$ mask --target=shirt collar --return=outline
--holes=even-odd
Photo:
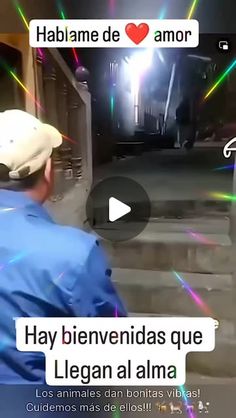
[[[5,212],[13,210],[23,210],[27,212],[27,215],[31,216],[40,217],[51,222],[53,222],[51,217],[43,206],[32,199],[24,192],[19,192],[0,189],[0,212],[2,208]]]

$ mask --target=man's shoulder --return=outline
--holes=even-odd
[[[63,240],[63,242],[66,242],[68,246],[72,246],[76,244],[80,244],[90,248],[94,246],[96,244],[96,240],[97,240],[96,236],[90,233],[86,232],[79,228],[75,227],[67,226],[56,224],[54,224],[54,234],[59,240]]]
[[[79,257],[81,261],[85,261],[94,247],[96,246],[97,242],[97,237],[92,234],[75,227],[65,226],[57,224],[51,224],[45,233],[44,239],[47,240],[51,250],[50,252],[54,252],[58,256],[69,258]]]

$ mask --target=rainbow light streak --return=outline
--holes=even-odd
[[[75,48],[73,47],[72,46],[72,50],[77,66],[79,63],[79,59]],[[66,20],[66,17],[64,12],[61,8],[60,11],[61,12],[59,12],[62,19],[65,20]]]
[[[163,0],[163,5],[160,11],[158,18],[160,20],[162,20],[166,18],[168,8],[169,4],[169,0]]]
[[[121,414],[119,410],[119,405],[117,402],[116,405],[115,404],[116,408],[116,409],[112,414],[112,418],[120,418],[121,416]]]
[[[115,316],[117,319],[118,315],[118,308],[116,304],[115,311]]]
[[[10,212],[16,210],[16,208],[0,208],[0,213],[6,212]]]
[[[110,105],[111,115],[113,119],[114,113],[114,96],[112,93],[110,100]]]
[[[187,19],[192,19],[197,7],[200,0],[193,0],[193,1],[191,5],[187,15]]]
[[[30,92],[19,79],[15,74],[13,71],[9,71],[12,76],[18,83],[23,89],[32,99],[39,108],[44,112],[44,110],[41,105]],[[61,133],[63,139],[64,139],[72,143],[76,144],[77,142],[65,135]]]
[[[65,272],[61,272],[56,278],[57,279],[53,280],[53,285],[57,285],[62,277],[65,275]]]
[[[115,0],[109,0],[109,6],[110,16],[114,17],[115,13]]]
[[[63,20],[66,20],[65,14],[64,14],[63,10],[60,10],[60,15]]]
[[[189,418],[196,418],[196,415],[195,415],[190,407],[190,405],[188,401],[188,399],[185,392],[186,392],[186,390],[184,386],[185,385],[183,385],[179,386],[179,387],[182,394],[182,398],[183,397],[186,408],[186,412],[187,412]]]
[[[8,264],[13,264],[19,261],[24,258],[27,254],[26,252],[21,252],[17,254],[16,254],[13,258],[9,260]]]
[[[0,352],[2,352],[6,349],[5,348],[9,349],[10,345],[10,343],[8,347],[7,341],[2,341],[0,344]]]
[[[167,13],[167,6],[165,6],[167,5],[163,6],[158,17],[158,20],[162,20],[166,17]],[[165,62],[163,54],[159,49],[157,49],[157,53],[161,62],[164,64]]]
[[[195,303],[201,309],[204,314],[210,317],[214,318],[214,316],[211,310],[210,309],[200,297],[190,286],[177,272],[173,271],[173,274],[182,285],[187,292]]]
[[[76,51],[75,48],[72,48],[72,51],[77,65],[78,63],[79,65],[79,59]]]
[[[23,89],[32,99],[39,108],[44,112],[44,110],[41,105],[30,92],[18,78],[13,71],[10,71],[10,73],[18,83]],[[67,136],[61,133],[63,139],[64,139],[72,143],[76,144],[76,141],[73,140]]]
[[[0,271],[1,271],[9,265],[12,264],[14,264],[20,261],[28,255],[28,252],[20,252],[18,253],[14,256],[5,264],[0,265]]]
[[[34,102],[41,111],[45,111],[44,110],[41,105],[30,92],[27,88],[20,80],[12,70],[9,71],[10,74],[15,80],[22,88]]]
[[[117,410],[113,413],[113,418],[120,418],[121,416],[120,412]]]
[[[27,29],[28,31],[29,29],[29,25],[23,12],[22,8],[18,5],[16,6],[17,8],[17,10],[21,18]]]
[[[9,69],[6,63],[2,61],[1,63],[3,66],[15,80],[29,96],[42,111],[45,112],[45,111],[41,105],[35,98],[27,88],[22,82],[16,75],[13,71]],[[74,144],[78,143],[76,141],[61,133],[60,133],[62,136],[62,138]],[[1,212],[1,208],[0,210]]]
[[[219,171],[228,170],[236,168],[236,164],[233,164],[229,165],[218,167],[212,170],[215,171]]]
[[[39,48],[37,48],[39,54],[41,58],[44,58],[44,55],[41,49]]]
[[[20,16],[28,31],[30,30],[29,25],[23,11],[21,7],[17,4],[16,7],[17,10],[19,15]],[[44,55],[41,49],[39,48],[37,48],[37,50],[41,58],[44,58]]]
[[[62,138],[68,141],[69,142],[74,143],[72,144],[77,144],[77,142],[76,141],[61,133]]]
[[[159,16],[158,15],[158,20],[162,20],[166,17],[167,11],[167,7],[164,6],[161,10]]]
[[[219,85],[221,85],[227,76],[236,66],[236,58],[231,64],[223,73],[218,79],[215,83],[206,94],[204,98],[205,101],[215,90]]]
[[[205,236],[201,234],[191,230],[188,230],[186,231],[188,235],[189,235],[197,241],[204,244],[209,245],[217,245],[217,243],[213,241],[209,240]]]
[[[61,272],[50,284],[45,290],[46,290],[48,294],[52,291],[53,288],[59,284],[60,279],[64,276],[65,272]]]
[[[230,194],[226,194],[218,192],[212,192],[208,195],[210,195],[210,197],[215,198],[221,200],[225,200],[233,202],[236,201],[236,195]]]

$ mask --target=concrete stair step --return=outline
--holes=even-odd
[[[218,235],[229,235],[230,222],[228,217],[222,217],[213,218],[205,216],[205,217],[186,219],[172,219],[168,221],[166,218],[150,218],[149,222],[145,228],[144,232],[142,233],[142,237],[148,238],[148,236],[152,237],[154,234],[171,233],[184,233],[194,241],[198,238],[193,234],[195,233],[199,235],[198,239],[204,242],[204,238],[201,234],[208,234],[215,235],[217,240]],[[104,224],[100,224],[96,227],[102,230],[109,228],[109,230],[119,230],[120,227],[124,225],[121,218],[121,220],[114,223]],[[130,231],[134,230],[138,230],[140,223],[136,222],[125,222],[125,225]]]
[[[214,352],[204,353],[192,353],[188,354],[187,359],[187,372],[191,372],[213,377],[236,377],[236,364],[235,360],[236,352],[236,339],[235,326],[231,321],[221,320],[219,329],[216,332],[216,344]],[[147,314],[137,313],[130,313],[130,316],[151,316]],[[157,315],[153,315],[159,317],[172,316],[170,315],[163,315],[165,314]]]
[[[226,340],[230,339],[233,340],[236,335],[236,327],[232,321],[223,319],[219,321],[219,327],[216,332],[217,338],[221,340]],[[142,317],[146,318],[147,317],[155,317],[157,318],[174,317],[168,313],[156,314],[151,314],[136,312],[129,312],[129,317],[134,317],[134,318],[138,317],[142,318]],[[181,315],[175,315],[175,317],[184,317]],[[201,316],[203,315],[199,315],[197,316]]]
[[[112,242],[104,241],[104,245],[109,253],[112,265],[121,268],[168,271],[173,270],[189,272],[204,273],[229,274],[234,271],[234,264],[235,254],[229,236],[225,234],[204,234],[204,237],[195,236],[185,233],[157,233],[148,229],[134,239],[126,242]]]
[[[153,288],[177,288],[181,287],[181,283],[176,278],[173,272],[131,269],[113,268],[113,279],[114,283],[124,286],[128,286],[132,285],[137,286],[143,286]],[[233,286],[232,275],[228,274],[204,274],[194,273],[178,272],[179,276],[183,278],[191,287],[195,289],[216,290],[228,290]]]
[[[231,275],[197,274],[177,273],[178,277],[172,272],[135,270],[125,269],[113,269],[113,279],[114,283],[125,302],[127,307],[130,312],[139,312],[145,314],[152,315],[161,314],[165,312],[172,316],[200,316],[204,311],[204,315],[209,315],[217,319],[226,319],[230,320],[234,311],[234,300],[232,290],[233,283]],[[202,300],[202,306],[197,305],[189,293],[187,292],[182,283],[177,277],[185,281],[197,294]]]
[[[181,219],[174,219],[168,220],[164,217],[160,218],[151,218],[147,227],[158,233],[162,232],[167,233],[178,233],[184,232],[190,234],[191,231],[200,234],[229,234],[230,226],[230,221],[228,217],[211,217],[203,216],[199,218]],[[194,239],[194,236],[191,237]]]
[[[176,218],[189,219],[199,217],[207,217],[212,219],[214,218],[219,219],[219,217],[228,216],[230,212],[231,203],[226,201],[218,200],[210,200],[206,199],[200,200],[199,199],[195,200],[151,200],[151,218],[155,218],[176,219]],[[96,225],[107,221],[107,202],[97,202],[98,206],[94,208],[92,213],[90,214],[90,218],[93,218]],[[129,196],[127,196],[126,203],[132,207],[134,204],[136,209],[132,219],[140,222],[140,211],[145,203],[141,201],[140,202],[136,201],[136,202],[129,201]]]
[[[152,201],[152,216],[157,217],[162,216],[166,218],[172,218],[176,217],[189,218],[203,216],[216,217],[220,215],[228,215],[230,211],[230,202],[219,200],[202,199],[202,200],[196,199],[198,200],[178,200]]]

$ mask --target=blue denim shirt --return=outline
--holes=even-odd
[[[78,229],[66,226],[60,226],[54,222],[43,207],[32,200],[24,193],[0,190],[0,383],[11,384],[45,383],[45,362],[43,353],[19,352],[16,348],[15,317],[113,317],[117,309],[118,316],[126,316],[126,312],[110,280],[111,272],[104,254],[95,236],[86,233]]]

